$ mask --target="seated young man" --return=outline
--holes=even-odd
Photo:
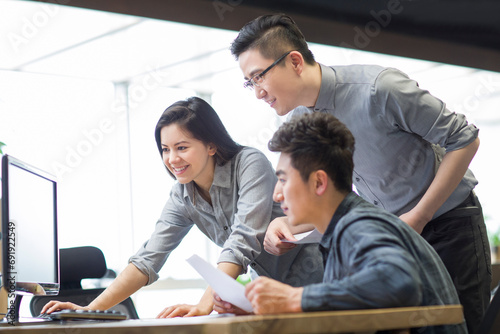
[[[447,270],[437,254],[427,242],[410,227],[396,216],[368,203],[352,191],[352,182],[354,139],[349,130],[332,115],[324,113],[313,113],[294,118],[280,127],[269,143],[269,150],[281,153],[276,170],[278,180],[274,192],[274,200],[280,203],[292,227],[310,222],[324,235],[319,245],[325,261],[324,282],[303,287],[293,287],[261,276],[246,286],[246,294],[256,314],[317,311],[324,310],[379,308],[455,304],[459,304],[458,296]],[[466,333],[465,322],[460,325],[427,327],[417,333]],[[231,306],[216,297],[216,310],[222,312]]]

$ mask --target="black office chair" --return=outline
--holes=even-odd
[[[497,289],[487,309],[484,317],[479,328],[478,333],[485,334],[495,334],[500,333],[500,289]]]
[[[65,248],[60,249],[60,277],[61,287],[58,296],[33,296],[30,303],[30,311],[33,316],[38,316],[45,304],[51,300],[68,301],[82,306],[87,305],[99,295],[105,288],[86,289],[82,289],[81,280],[85,278],[102,278],[109,272],[107,268],[104,256],[102,252],[99,248],[88,246],[83,247]],[[129,319],[137,319],[139,318],[132,300],[130,297],[110,309],[119,311],[127,315]]]

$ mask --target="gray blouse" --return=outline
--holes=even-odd
[[[254,148],[244,147],[232,160],[221,166],[216,165],[213,183],[209,191],[213,205],[206,202],[196,191],[193,182],[184,185],[175,183],[151,238],[128,260],[149,277],[148,285],[159,279],[158,273],[172,251],[176,248],[194,224],[210,239],[222,249],[218,262],[230,262],[241,266],[245,272],[249,264],[260,275],[264,275],[297,286],[322,280],[323,268],[321,257],[317,244],[294,248],[291,252],[279,257],[271,255],[264,251],[262,244],[268,224],[275,218],[284,215],[278,203],[273,202],[272,195],[277,179],[271,164],[262,152]],[[305,268],[309,271],[306,275],[301,273]]]

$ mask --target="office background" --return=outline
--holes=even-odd
[[[173,102],[195,94],[211,102],[236,142],[260,148],[275,165],[278,156],[267,151],[266,143],[283,120],[268,106],[242,87],[243,79],[237,63],[230,54],[228,46],[237,35],[236,31],[30,1],[0,0],[0,141],[6,142],[5,152],[48,171],[59,177],[59,238],[61,247],[92,245],[101,248],[105,254],[108,266],[118,272],[125,267],[127,260],[149,236],[168,196],[173,181],[165,171],[154,141],[154,127],[162,111]],[[488,226],[492,236],[500,227],[497,190],[500,186],[498,149],[500,124],[500,73],[492,71],[311,43],[311,48],[318,61],[327,65],[370,63],[399,68],[418,81],[420,85],[447,103],[451,110],[466,114],[469,120],[480,128],[481,148],[470,166],[480,183],[476,190],[482,202]],[[204,284],[184,260],[195,252],[215,264],[219,250],[194,228],[167,262],[161,273],[162,281],[134,296],[139,313],[143,317],[154,316],[163,307],[180,302],[197,302]],[[379,36],[373,32],[368,41],[374,44]],[[493,69],[486,60],[483,67]],[[232,13],[226,8],[225,15]]]

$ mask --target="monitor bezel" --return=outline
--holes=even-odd
[[[8,292],[18,295],[58,295],[60,286],[58,232],[57,197],[57,181],[54,176],[40,169],[11,156],[6,154],[2,158],[2,196],[1,200],[2,204],[1,230],[2,236],[1,240],[2,266],[2,279],[0,285],[5,287]],[[53,223],[54,241],[55,270],[54,275],[56,282],[36,282],[32,281],[22,282],[17,280],[10,269],[9,263],[12,253],[9,248],[8,238],[9,232],[9,173],[11,166],[22,169],[28,172],[52,182],[53,186],[53,199],[54,221]],[[16,254],[13,255],[15,260]]]

